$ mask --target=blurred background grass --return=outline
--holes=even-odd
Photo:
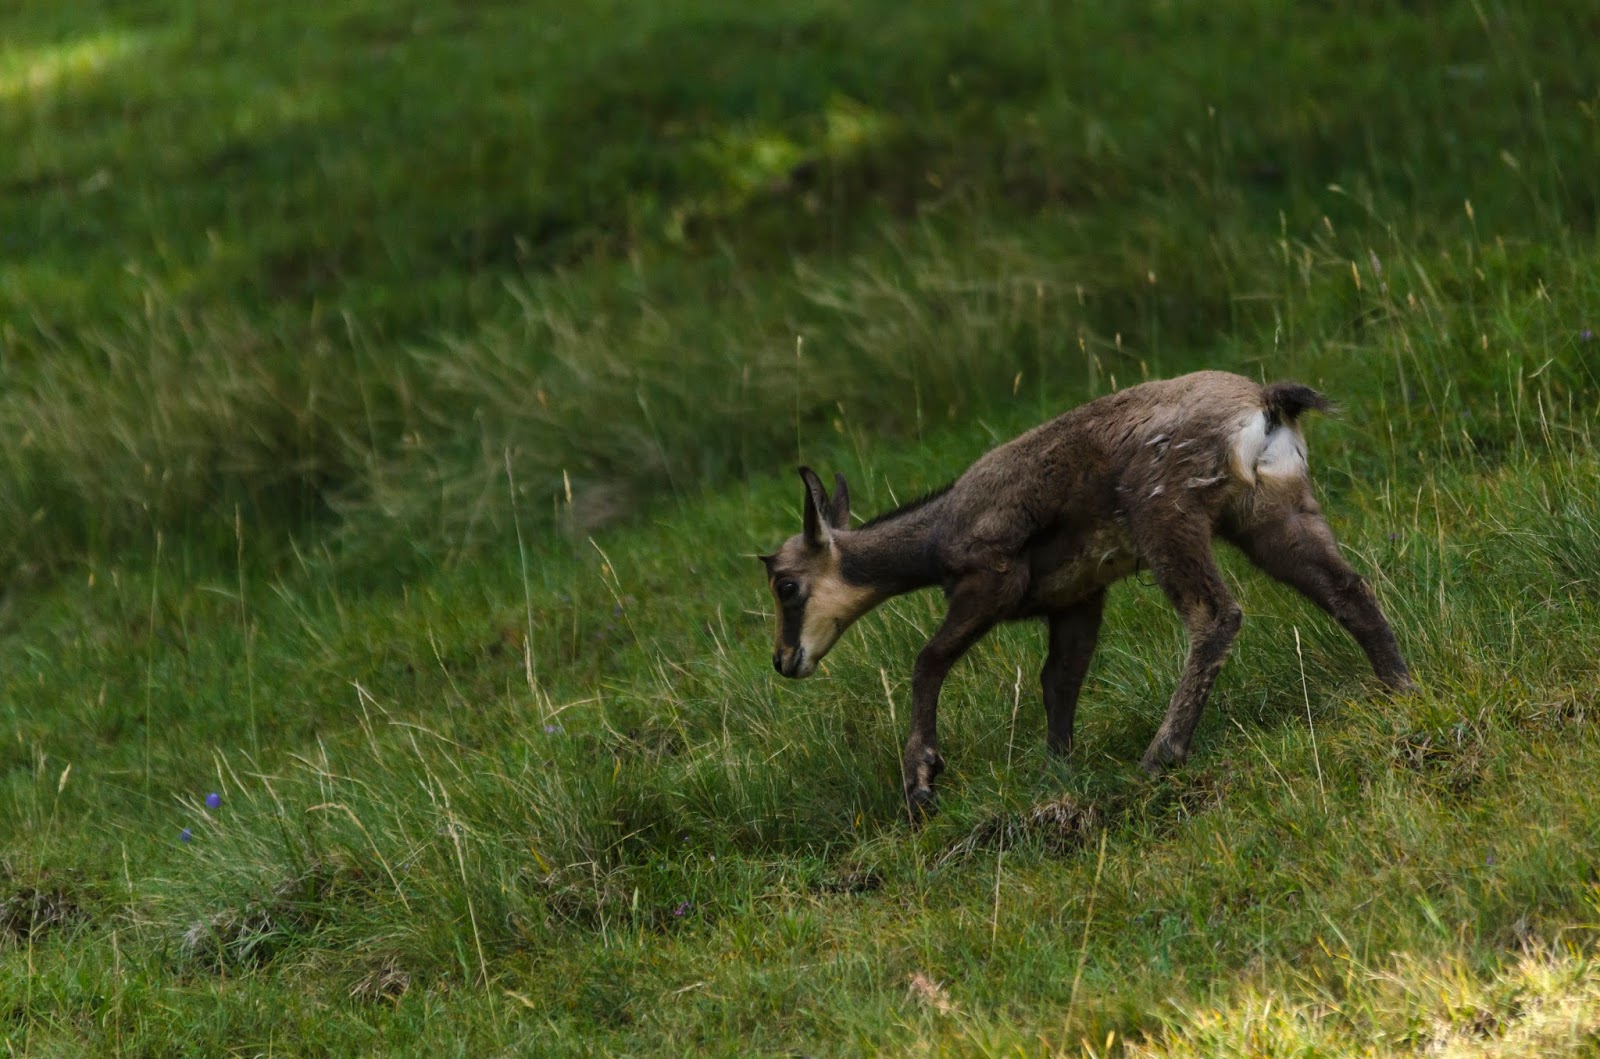
[[[1030,392],[1056,402],[1091,382],[1216,362],[1218,342],[1253,343],[1261,363],[1292,370],[1306,350],[1375,323],[1389,276],[1307,292],[1311,270],[1373,272],[1401,252],[1464,320],[1450,337],[1465,346],[1486,330],[1497,273],[1512,283],[1566,268],[1596,227],[1594,83],[1585,54],[1595,18],[1586,5],[1369,4],[1358,12],[1276,4],[898,6],[698,3],[657,12],[630,5],[334,3],[316,5],[26,3],[9,15],[0,71],[4,260],[0,281],[0,408],[10,465],[0,502],[5,579],[152,541],[158,529],[231,555],[234,510],[275,539],[375,506],[410,549],[472,544],[440,520],[509,449],[541,517],[568,471],[597,526],[654,496],[766,471],[799,427],[826,425],[843,399],[883,437],[907,437],[919,414],[943,422],[995,406],[1023,371]],[[1450,361],[1457,388],[1503,380]],[[1582,325],[1578,305],[1563,306],[1568,342]]]

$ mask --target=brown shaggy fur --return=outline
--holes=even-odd
[[[1063,753],[1071,746],[1076,700],[1098,637],[1106,588],[1139,567],[1147,569],[1184,619],[1191,645],[1183,675],[1142,764],[1153,772],[1185,758],[1204,703],[1239,627],[1242,615],[1213,562],[1212,541],[1218,536],[1241,549],[1261,569],[1299,590],[1346,628],[1363,648],[1380,680],[1392,690],[1411,688],[1407,665],[1370,589],[1344,560],[1312,494],[1297,415],[1328,406],[1321,394],[1296,383],[1258,384],[1237,374],[1202,372],[1121,390],[1068,412],[983,455],[951,487],[851,530],[845,480],[837,475],[833,498],[807,467],[804,530],[763,560],[778,608],[774,668],[790,677],[808,676],[848,625],[890,596],[940,584],[950,602],[946,619],[914,664],[911,728],[903,760],[905,793],[913,818],[932,802],[932,782],[943,766],[937,749],[936,714],[940,686],[955,661],[998,622],[1041,617],[1049,626],[1049,650],[1041,677],[1050,747]]]

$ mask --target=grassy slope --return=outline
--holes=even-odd
[[[1359,21],[1268,5],[928,8],[697,3],[665,11],[344,3],[255,10],[220,5],[26,4],[0,20],[0,128],[23,148],[2,161],[5,474],[0,487],[0,954],[0,1024],[13,1051],[58,1052],[714,1050],[1326,1054],[1360,1049],[1542,1055],[1594,1046],[1600,744],[1593,735],[1600,463],[1592,453],[1598,136],[1587,5],[1369,7]],[[1204,365],[1311,380],[1348,406],[1312,428],[1313,458],[1337,527],[1379,587],[1427,692],[1397,703],[1366,698],[1354,647],[1300,601],[1230,562],[1249,619],[1188,768],[1152,783],[1132,767],[1182,660],[1179,627],[1151,587],[1118,590],[1070,762],[1045,757],[1035,703],[1038,630],[1004,629],[957,671],[946,692],[944,813],[916,835],[899,823],[895,775],[910,658],[939,615],[935,599],[902,599],[864,623],[806,686],[771,679],[764,594],[746,558],[796,527],[795,456],[847,472],[863,514],[939,482],[993,442],[1111,385]]]

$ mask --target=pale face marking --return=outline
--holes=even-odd
[[[831,543],[825,549],[807,545],[802,534],[788,540],[768,562],[769,584],[776,606],[774,667],[780,674],[798,679],[811,675],[845,630],[878,602],[878,595],[869,587],[852,584],[842,576],[837,546]]]

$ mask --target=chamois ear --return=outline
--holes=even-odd
[[[850,524],[850,502],[848,486],[842,473],[835,472],[835,489],[832,497],[830,513],[832,528],[840,530],[848,529]]]
[[[830,510],[829,500],[820,478],[808,467],[801,466],[798,471],[807,489],[804,509],[803,532],[806,543],[813,548],[827,547],[831,542],[831,527],[824,519],[824,513]]]

